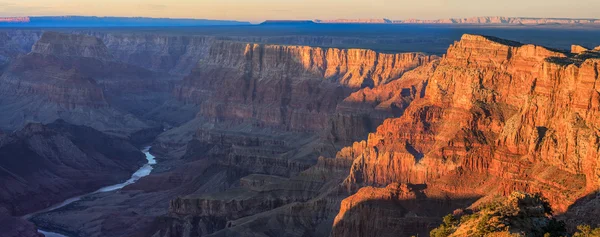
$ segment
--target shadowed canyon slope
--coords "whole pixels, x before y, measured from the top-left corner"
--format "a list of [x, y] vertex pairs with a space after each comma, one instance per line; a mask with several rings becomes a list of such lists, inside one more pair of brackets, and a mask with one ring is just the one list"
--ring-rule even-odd
[[69, 197], [75, 196], [127, 178], [144, 162], [143, 155], [133, 146], [124, 140], [109, 136], [88, 127], [72, 125], [61, 120], [47, 125], [30, 124], [21, 130], [5, 137], [1, 141], [0, 152], [2, 156], [1, 165], [3, 178], [1, 183], [2, 189], [0, 207], [5, 208], [13, 215], [18, 216], [23, 215], [61, 201]]
[[[129, 133], [155, 126], [133, 115], [133, 109], [138, 106], [158, 106], [167, 98], [172, 84], [169, 76], [114, 61], [106, 46], [99, 39], [87, 36], [47, 32], [33, 46], [32, 51], [26, 55], [20, 56], [14, 60], [0, 78], [0, 107], [10, 115], [1, 118], [0, 125], [3, 129], [12, 130], [21, 127], [28, 122], [41, 122], [48, 123], [60, 118], [76, 124], [83, 124], [102, 130]], [[154, 92], [153, 98], [136, 97], [139, 93]], [[131, 103], [134, 98], [137, 104]]]
[[21, 216], [46, 208], [72, 197], [96, 190], [101, 187], [127, 179], [144, 161], [143, 154], [126, 140], [108, 135], [88, 127], [72, 125], [61, 120], [47, 125], [37, 124], [29, 124], [21, 130], [8, 135], [0, 136], [0, 223], [2, 236], [12, 236], [16, 237], [31, 236], [38, 236], [34, 225], [21, 218]]

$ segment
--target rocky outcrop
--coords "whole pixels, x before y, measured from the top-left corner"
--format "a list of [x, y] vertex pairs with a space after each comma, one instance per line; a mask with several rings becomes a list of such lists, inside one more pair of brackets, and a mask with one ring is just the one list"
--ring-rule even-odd
[[572, 45], [571, 49], [571, 53], [575, 54], [579, 54], [589, 50], [589, 49], [586, 48], [582, 46], [578, 45]]
[[558, 212], [563, 212], [578, 199], [598, 188], [597, 173], [599, 150], [596, 115], [600, 110], [597, 84], [599, 59], [593, 54], [575, 55], [538, 46], [521, 44], [492, 37], [473, 35], [464, 35], [461, 40], [451, 46], [428, 82], [424, 97], [415, 99], [399, 118], [388, 119], [365, 141], [346, 148], [344, 153], [353, 158], [354, 163], [345, 184], [352, 189], [366, 185], [383, 186], [393, 183], [427, 184], [428, 189], [442, 189], [454, 195], [507, 195], [517, 190], [543, 194]]
[[400, 78], [375, 88], [365, 88], [353, 93], [338, 104], [335, 115], [330, 120], [326, 136], [333, 141], [340, 142], [347, 144], [365, 139], [370, 132], [374, 132], [377, 127], [387, 118], [398, 117], [402, 115], [404, 111], [411, 103], [415, 99], [424, 97], [428, 81], [438, 65], [439, 61], [436, 59], [429, 63], [406, 73]]
[[126, 180], [144, 161], [144, 156], [137, 148], [131, 145], [125, 140], [107, 135], [88, 127], [71, 125], [63, 121], [58, 121], [49, 125], [31, 124], [4, 139], [0, 145], [0, 174], [2, 178], [0, 182], [0, 207], [7, 209], [12, 216], [19, 216], [48, 207], [70, 197], [89, 192], [104, 186]]
[[413, 53], [399, 54], [383, 54], [368, 50], [357, 50], [327, 49], [295, 46], [259, 45], [224, 41], [217, 46], [212, 47], [206, 60], [200, 62], [198, 67], [191, 73], [175, 91], [178, 99], [191, 103], [201, 104], [201, 115], [219, 121], [252, 121], [260, 126], [278, 127], [296, 131], [313, 131], [325, 128], [329, 115], [335, 111], [337, 103], [343, 100], [351, 91], [364, 87], [372, 87], [381, 85], [422, 64], [429, 62], [433, 58], [426, 55]]

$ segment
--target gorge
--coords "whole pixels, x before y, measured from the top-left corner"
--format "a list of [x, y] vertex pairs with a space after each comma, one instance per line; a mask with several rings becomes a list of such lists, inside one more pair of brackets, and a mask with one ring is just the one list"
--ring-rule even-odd
[[[383, 52], [375, 50], [266, 43], [226, 37], [74, 30], [57, 32], [13, 32], [8, 41], [31, 45], [31, 50], [0, 51], [8, 62], [0, 77], [0, 126], [5, 132], [0, 132], [0, 186], [4, 192], [0, 193], [0, 224], [7, 223], [21, 232], [0, 231], [17, 236], [35, 236], [35, 227], [72, 236], [150, 236], [154, 237], [237, 236], [427, 236], [449, 213], [475, 211], [500, 197], [508, 197], [516, 191], [542, 194], [555, 212], [553, 217], [564, 221], [571, 234], [579, 224], [598, 225], [600, 138], [598, 114], [600, 110], [600, 52], [597, 44], [558, 49], [476, 34], [463, 34], [441, 55], [413, 52]], [[83, 196], [57, 208], [48, 208], [69, 198]], [[151, 143], [153, 155], [135, 148]], [[31, 224], [17, 217], [32, 212]]]

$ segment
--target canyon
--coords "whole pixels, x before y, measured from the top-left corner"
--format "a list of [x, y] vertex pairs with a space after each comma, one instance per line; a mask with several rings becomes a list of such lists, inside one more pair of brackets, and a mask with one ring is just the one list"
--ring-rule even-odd
[[[5, 134], [0, 133], [0, 153], [6, 190], [21, 190], [2, 194], [0, 221], [18, 227], [12, 236], [36, 236], [34, 225], [18, 217], [66, 199], [127, 178], [144, 162], [138, 147], [152, 143], [151, 152], [160, 160], [151, 174], [116, 192], [95, 193], [61, 208], [35, 215], [29, 219], [37, 227], [70, 236], [394, 236], [427, 236], [448, 213], [475, 210], [500, 196], [509, 196], [515, 191], [541, 194], [570, 229], [580, 224], [597, 225], [600, 142], [598, 112], [600, 108], [599, 68], [600, 52], [597, 47], [573, 45], [568, 51], [481, 35], [464, 34], [439, 56], [415, 52], [381, 52], [373, 50], [264, 43], [266, 38], [253, 39], [210, 36], [163, 35], [85, 30], [62, 32], [27, 33], [27, 40], [6, 39], [31, 44], [31, 50], [1, 51], [8, 61], [0, 79], [0, 106], [7, 115], [0, 116], [0, 125]], [[37, 161], [26, 166], [11, 158], [16, 155]], [[35, 185], [44, 189], [28, 189], [22, 181]], [[48, 189], [52, 195], [35, 193]], [[83, 185], [78, 179], [90, 180]]]

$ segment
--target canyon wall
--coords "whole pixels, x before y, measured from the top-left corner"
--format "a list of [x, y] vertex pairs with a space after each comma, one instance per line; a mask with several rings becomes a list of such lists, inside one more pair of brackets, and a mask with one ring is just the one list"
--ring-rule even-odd
[[[152, 107], [157, 107], [165, 101], [174, 83], [169, 75], [154, 72], [135, 66], [115, 61], [105, 45], [97, 37], [50, 32], [45, 32], [32, 48], [32, 52], [14, 59], [0, 78], [0, 107], [10, 112], [10, 116], [1, 117], [0, 125], [3, 129], [10, 130], [18, 129], [29, 122], [39, 122], [48, 123], [60, 118], [76, 124], [83, 124], [102, 130], [128, 133], [154, 126], [131, 114], [135, 109], [142, 108], [148, 110]], [[150, 96], [148, 92], [155, 93]]]
[[184, 76], [190, 73], [200, 60], [206, 58], [209, 49], [215, 40], [215, 37], [193, 36], [145, 34], [141, 33], [137, 34], [103, 32], [101, 31], [80, 31], [74, 33], [88, 34], [99, 38], [104, 42], [114, 57], [116, 59], [129, 64], [146, 68], [155, 71], [166, 72], [180, 76]]
[[[430, 190], [443, 191], [451, 199], [471, 198], [475, 196], [507, 195], [516, 190], [544, 194], [557, 212], [565, 212], [571, 204], [598, 188], [599, 135], [595, 128], [599, 126], [596, 115], [600, 110], [600, 96], [595, 82], [600, 79], [598, 73], [599, 53], [594, 51], [586, 51], [579, 54], [572, 54], [532, 45], [527, 45], [486, 36], [464, 35], [461, 40], [452, 45], [429, 80], [424, 97], [414, 100], [401, 117], [387, 120], [365, 141], [342, 150], [354, 159], [350, 174], [344, 183], [351, 190], [356, 190], [365, 185], [380, 186], [396, 183], [423, 184]], [[374, 231], [373, 226], [367, 226], [364, 222], [352, 225], [334, 226], [333, 233], [349, 233], [353, 230]], [[361, 190], [351, 198], [356, 205], [361, 205]], [[337, 217], [342, 218], [350, 208], [344, 208]], [[362, 218], [370, 219], [370, 214]]]
[[298, 46], [261, 45], [223, 41], [210, 48], [209, 54], [176, 89], [177, 99], [190, 103], [202, 104], [201, 115], [218, 121], [225, 120], [252, 120], [259, 125], [277, 127], [298, 131], [313, 131], [324, 128], [327, 124], [329, 115], [334, 112], [337, 104], [355, 90], [366, 87], [376, 87], [399, 77], [407, 71], [432, 60], [432, 56], [414, 53], [396, 54], [383, 54], [368, 50], [352, 49], [348, 50], [315, 48]]

